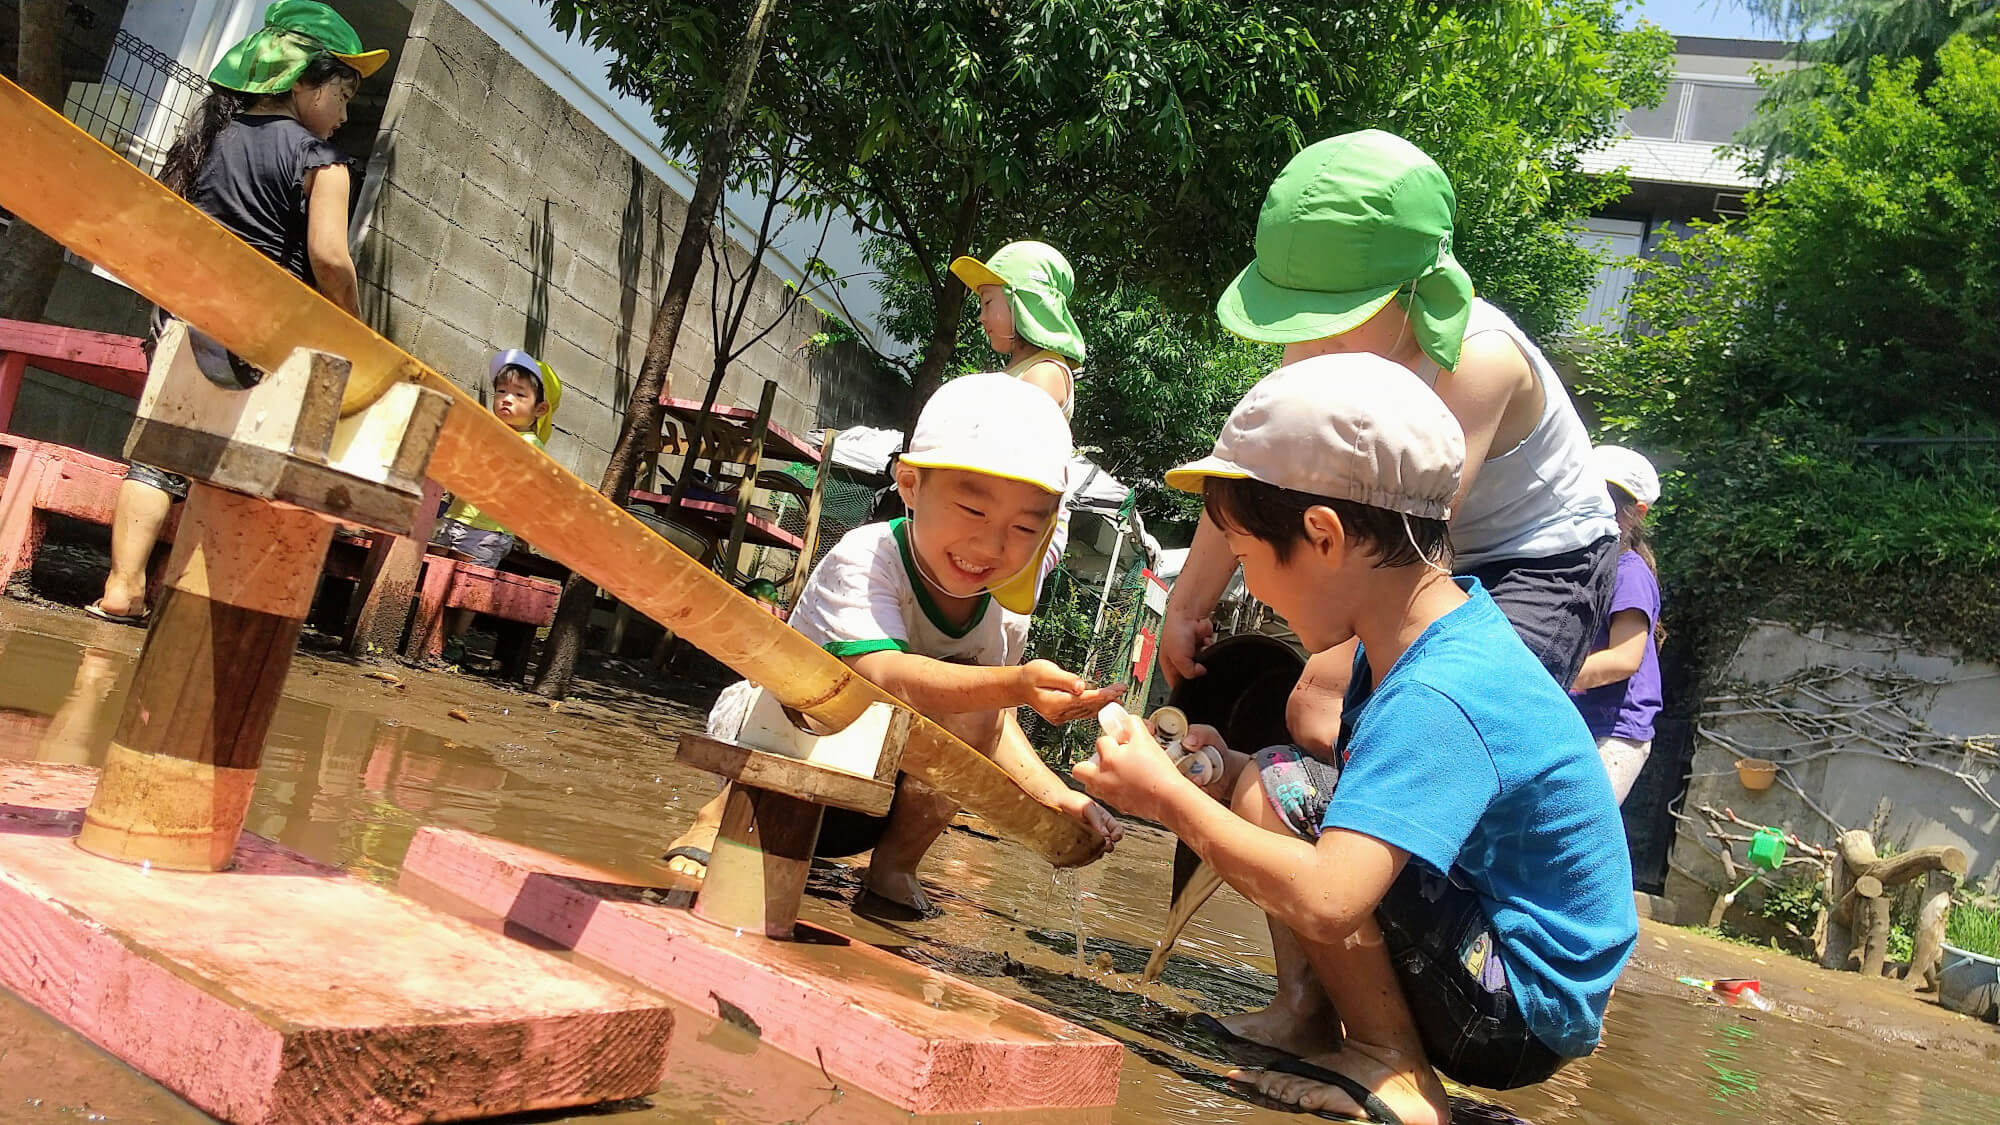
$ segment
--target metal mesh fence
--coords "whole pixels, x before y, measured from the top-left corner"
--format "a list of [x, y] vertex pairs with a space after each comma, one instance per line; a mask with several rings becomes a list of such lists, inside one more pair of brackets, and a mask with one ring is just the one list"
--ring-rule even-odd
[[149, 174], [158, 175], [168, 148], [181, 133], [208, 91], [203, 76], [124, 29], [117, 31], [101, 82], [72, 84], [63, 110], [66, 116]]
[[[1099, 686], [1133, 682], [1133, 649], [1144, 606], [1146, 558], [1136, 551], [1110, 583], [1108, 594], [1101, 580], [1087, 580], [1060, 566], [1047, 577], [1029, 639], [1028, 658], [1050, 660]], [[1028, 738], [1051, 764], [1065, 768], [1088, 754], [1097, 736], [1096, 724], [1088, 719], [1060, 726], [1048, 723], [1030, 709], [1019, 712]]]
[[[876, 489], [836, 468], [829, 470], [821, 505], [819, 532], [811, 559], [800, 559], [796, 551], [771, 546], [745, 550], [742, 579], [767, 578], [789, 593], [788, 582], [796, 573], [807, 573], [848, 532], [871, 521], [876, 503]], [[808, 501], [785, 492], [772, 492], [770, 506], [781, 529], [802, 539], [806, 538]], [[806, 463], [798, 462], [784, 464], [781, 470], [810, 489], [816, 483], [819, 467]]]

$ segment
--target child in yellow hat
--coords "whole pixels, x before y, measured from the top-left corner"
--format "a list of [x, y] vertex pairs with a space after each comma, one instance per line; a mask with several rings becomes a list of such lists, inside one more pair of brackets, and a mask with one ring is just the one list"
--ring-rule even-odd
[[[1122, 694], [1122, 686], [1090, 690], [1081, 678], [1046, 660], [1023, 661], [1039, 560], [1053, 530], [1071, 445], [1070, 430], [1049, 395], [1005, 374], [967, 375], [945, 384], [927, 403], [894, 473], [909, 516], [850, 531], [815, 567], [788, 619], [794, 629], [991, 758], [1038, 800], [1073, 817], [1112, 844], [1123, 832], [1102, 807], [1064, 785], [1042, 762], [1022, 731], [1014, 711], [1027, 705], [1055, 723], [1084, 718]], [[917, 866], [957, 810], [950, 800], [905, 775], [886, 819], [829, 808], [824, 818], [817, 853], [832, 858], [871, 852], [864, 894], [893, 913], [929, 910], [929, 901], [916, 875]], [[703, 875], [724, 809], [720, 794], [665, 854], [672, 871]], [[750, 703], [749, 684], [727, 688], [708, 719], [711, 737], [734, 739]]]

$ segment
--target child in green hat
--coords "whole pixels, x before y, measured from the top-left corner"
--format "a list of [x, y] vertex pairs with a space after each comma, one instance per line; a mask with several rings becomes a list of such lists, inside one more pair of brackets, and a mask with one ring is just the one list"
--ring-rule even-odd
[[[365, 50], [353, 28], [327, 5], [310, 0], [280, 0], [267, 10], [263, 27], [227, 51], [210, 73], [210, 92], [185, 132], [169, 150], [159, 177], [164, 184], [352, 316], [359, 317], [357, 277], [347, 241], [352, 160], [330, 143], [362, 81], [385, 65], [387, 50]], [[145, 566], [173, 502], [187, 495], [186, 479], [149, 466], [133, 464], [121, 488], [113, 523], [112, 568], [102, 596], [86, 610], [104, 619], [134, 624], [146, 621]], [[195, 348], [212, 377], [238, 387], [256, 382], [258, 374], [196, 335]], [[155, 313], [155, 335], [164, 327], [164, 314]]]
[[[980, 320], [990, 345], [1007, 360], [1005, 373], [1045, 390], [1060, 405], [1065, 419], [1073, 418], [1076, 383], [1087, 349], [1068, 305], [1074, 289], [1074, 273], [1067, 259], [1055, 248], [1041, 241], [1023, 240], [1006, 244], [984, 261], [964, 255], [951, 262], [951, 272], [978, 295]], [[1067, 489], [1053, 537], [1039, 570], [1038, 583], [1062, 560], [1069, 534]]]
[[[1222, 325], [1246, 339], [1283, 345], [1285, 365], [1336, 353], [1370, 353], [1412, 370], [1443, 402], [1464, 430], [1466, 462], [1449, 523], [1455, 575], [1476, 578], [1560, 688], [1571, 686], [1608, 609], [1617, 573], [1617, 525], [1592, 459], [1590, 442], [1561, 381], [1538, 347], [1499, 309], [1475, 297], [1470, 278], [1451, 253], [1456, 195], [1441, 168], [1400, 136], [1367, 129], [1307, 146], [1280, 172], [1267, 194], [1257, 224], [1255, 260], [1232, 282], [1216, 304]], [[1208, 615], [1236, 567], [1220, 529], [1204, 520], [1170, 597], [1162, 637], [1162, 666], [1171, 681], [1201, 674], [1200, 651], [1212, 634]], [[1370, 667], [1351, 642], [1313, 655], [1287, 710], [1291, 736], [1303, 751], [1325, 759], [1342, 736], [1341, 723], [1362, 721], [1342, 701], [1371, 680]], [[1272, 1008], [1225, 1019], [1231, 1033], [1296, 1052], [1322, 1049], [1331, 1018], [1325, 993], [1312, 981], [1298, 947], [1274, 931], [1280, 986]]]
[[1074, 287], [1074, 274], [1065, 256], [1044, 242], [1025, 240], [1008, 243], [984, 261], [965, 255], [951, 262], [951, 271], [978, 296], [981, 324], [993, 349], [1007, 359], [1005, 372], [1048, 391], [1063, 410], [1065, 418], [1073, 417], [1075, 383], [1087, 350], [1068, 306]]

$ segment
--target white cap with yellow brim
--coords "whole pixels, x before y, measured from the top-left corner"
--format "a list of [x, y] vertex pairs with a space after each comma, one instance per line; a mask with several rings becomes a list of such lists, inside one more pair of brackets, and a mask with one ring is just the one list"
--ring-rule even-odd
[[[919, 468], [956, 470], [1025, 483], [1058, 496], [1064, 493], [1073, 446], [1070, 428], [1052, 397], [1039, 388], [1003, 373], [983, 373], [963, 376], [944, 384], [925, 404], [900, 462]], [[988, 589], [1006, 610], [1033, 613], [1040, 565], [1055, 531], [1056, 518], [1053, 513], [1036, 551], [1022, 570]]]

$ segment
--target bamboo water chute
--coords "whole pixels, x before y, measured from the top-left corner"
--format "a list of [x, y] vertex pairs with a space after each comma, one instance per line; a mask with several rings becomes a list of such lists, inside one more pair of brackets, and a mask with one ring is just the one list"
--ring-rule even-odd
[[[784, 704], [834, 729], [846, 726], [875, 702], [901, 703], [782, 623], [516, 434], [457, 385], [360, 323], [18, 86], [0, 78], [0, 134], [10, 138], [9, 171], [0, 181], [0, 205], [260, 368], [271, 371], [300, 347], [344, 357], [352, 367], [341, 410], [352, 415], [399, 382], [417, 382], [450, 395], [453, 401], [430, 464], [430, 476], [557, 560], [776, 695]], [[991, 761], [923, 716], [916, 715], [903, 756], [903, 770], [949, 795], [1001, 832], [1060, 867], [1090, 862], [1102, 844], [1073, 820], [1035, 801]]]

